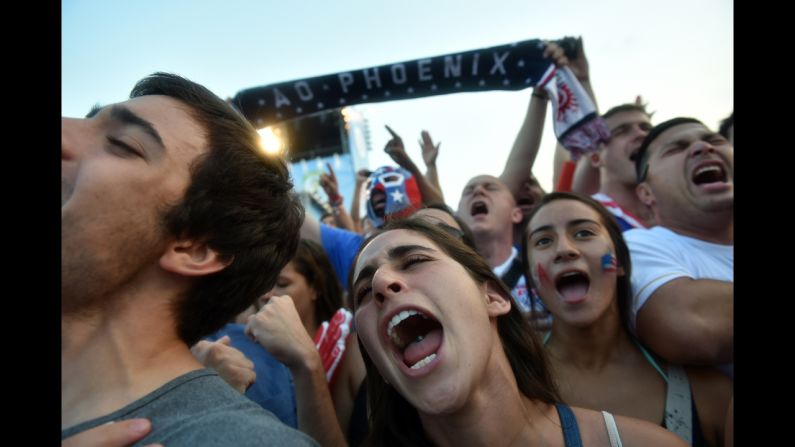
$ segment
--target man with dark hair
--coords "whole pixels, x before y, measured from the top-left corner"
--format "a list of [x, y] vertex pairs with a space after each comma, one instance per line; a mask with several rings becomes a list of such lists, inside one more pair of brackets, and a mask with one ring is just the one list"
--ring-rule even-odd
[[643, 105], [636, 102], [613, 107], [603, 115], [610, 131], [610, 140], [589, 156], [581, 158], [578, 163], [572, 190], [576, 192], [590, 195], [608, 209], [615, 217], [623, 231], [633, 228], [646, 228], [651, 222], [651, 212], [635, 195], [636, 182], [633, 159], [641, 143], [651, 127], [650, 116]]
[[173, 74], [156, 73], [138, 82], [126, 102], [94, 108], [85, 119], [62, 119], [62, 439], [109, 422], [144, 417], [152, 421], [152, 431], [143, 441], [170, 445], [314, 445], [310, 438], [278, 422], [275, 417], [228, 386], [212, 370], [204, 369], [188, 349], [202, 337], [216, 331], [272, 287], [279, 272], [295, 252], [303, 210], [293, 193], [285, 161], [259, 153], [257, 131], [226, 103], [204, 87]]
[[722, 364], [733, 360], [733, 147], [724, 137], [692, 118], [675, 118], [655, 126], [644, 139], [636, 157], [637, 193], [640, 200], [652, 210], [657, 226], [650, 229], [636, 229], [625, 232], [633, 264], [632, 280], [633, 302], [630, 316], [640, 340], [668, 361], [686, 364]]

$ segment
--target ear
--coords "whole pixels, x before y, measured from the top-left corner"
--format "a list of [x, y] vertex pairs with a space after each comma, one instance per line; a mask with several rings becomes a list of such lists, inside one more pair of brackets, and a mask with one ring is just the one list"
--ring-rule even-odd
[[618, 277], [622, 277], [626, 275], [626, 273], [623, 267], [622, 266], [618, 266], [616, 272], [616, 273]]
[[496, 317], [502, 315], [508, 314], [511, 308], [512, 302], [510, 299], [503, 296], [493, 282], [490, 281], [486, 283], [486, 305], [489, 317]]
[[635, 191], [637, 196], [642, 203], [651, 208], [656, 203], [656, 199], [648, 183], [644, 181], [636, 186], [636, 190]]
[[514, 206], [511, 211], [511, 220], [513, 224], [517, 224], [521, 223], [523, 218], [523, 214], [521, 208]]
[[600, 144], [600, 148], [596, 151], [591, 153], [589, 158], [590, 164], [593, 168], [600, 168], [602, 165], [602, 161], [603, 157], [602, 155], [606, 148], [604, 144]]
[[178, 240], [170, 243], [166, 251], [161, 257], [159, 263], [164, 270], [184, 276], [202, 276], [212, 274], [224, 269], [233, 262], [233, 258], [223, 259], [219, 253], [212, 249], [205, 243], [192, 240]]

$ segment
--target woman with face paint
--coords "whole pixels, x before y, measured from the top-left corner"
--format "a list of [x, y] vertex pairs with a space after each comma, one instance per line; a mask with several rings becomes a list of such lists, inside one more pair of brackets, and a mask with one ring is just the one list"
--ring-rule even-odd
[[528, 287], [532, 287], [554, 317], [551, 331], [544, 340], [552, 370], [562, 399], [569, 404], [607, 411], [652, 422], [670, 430], [692, 445], [724, 445], [724, 422], [734, 386], [728, 378], [711, 368], [687, 368], [667, 364], [644, 348], [628, 329], [628, 315], [631, 299], [629, 251], [616, 222], [605, 208], [590, 198], [568, 193], [553, 193], [546, 196], [530, 216], [523, 240], [523, 256]]
[[354, 310], [354, 319], [365, 362], [370, 426], [368, 445], [383, 446], [520, 446], [535, 445], [568, 446], [603, 446], [620, 445], [619, 437], [628, 445], [686, 445], [673, 434], [647, 422], [561, 404], [540, 342], [512, 300], [510, 292], [479, 255], [445, 230], [421, 220], [412, 218], [389, 223], [366, 240], [354, 261], [349, 281]]

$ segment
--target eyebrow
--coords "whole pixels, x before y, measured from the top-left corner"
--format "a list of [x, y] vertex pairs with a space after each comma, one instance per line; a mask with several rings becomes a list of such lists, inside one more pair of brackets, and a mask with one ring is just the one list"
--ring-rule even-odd
[[[124, 124], [137, 127], [153, 138], [158, 143], [161, 148], [165, 147], [162, 138], [153, 125], [148, 121], [136, 114], [126, 107], [118, 105], [115, 105], [110, 108], [111, 114], [111, 118]], [[95, 104], [86, 116], [86, 118], [91, 118], [98, 114], [104, 107], [99, 104]]]
[[719, 133], [712, 131], [704, 131], [694, 140], [690, 140], [686, 138], [682, 138], [664, 145], [660, 150], [664, 150], [674, 146], [682, 145], [687, 146], [694, 141], [704, 141], [715, 137], [720, 135]]
[[[599, 223], [593, 220], [589, 219], [576, 219], [568, 222], [565, 226], [570, 227], [580, 225], [586, 223], [599, 225]], [[550, 230], [554, 227], [551, 225], [544, 225], [534, 230], [528, 235], [528, 239], [532, 238], [535, 233]]]
[[[387, 252], [387, 258], [390, 260], [399, 258], [411, 252], [415, 251], [434, 252], [434, 250], [425, 246], [415, 245], [401, 245], [403, 246], [398, 246], [391, 249]], [[353, 283], [354, 290], [360, 282], [372, 278], [378, 267], [371, 264], [364, 267], [359, 273]]]

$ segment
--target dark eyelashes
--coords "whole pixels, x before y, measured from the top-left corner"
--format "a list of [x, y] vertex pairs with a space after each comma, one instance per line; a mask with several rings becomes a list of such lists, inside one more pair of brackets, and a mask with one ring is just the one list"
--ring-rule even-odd
[[118, 147], [132, 154], [140, 157], [141, 156], [140, 152], [135, 149], [131, 146], [125, 143], [120, 140], [110, 136], [105, 137], [109, 143], [116, 147]]
[[[431, 259], [427, 257], [419, 255], [415, 255], [406, 257], [404, 261], [400, 264], [402, 269], [406, 269], [410, 267], [415, 264], [430, 261]], [[372, 287], [370, 286], [360, 288], [355, 294], [355, 299], [356, 305], [360, 304], [362, 299], [369, 293], [372, 291]]]

